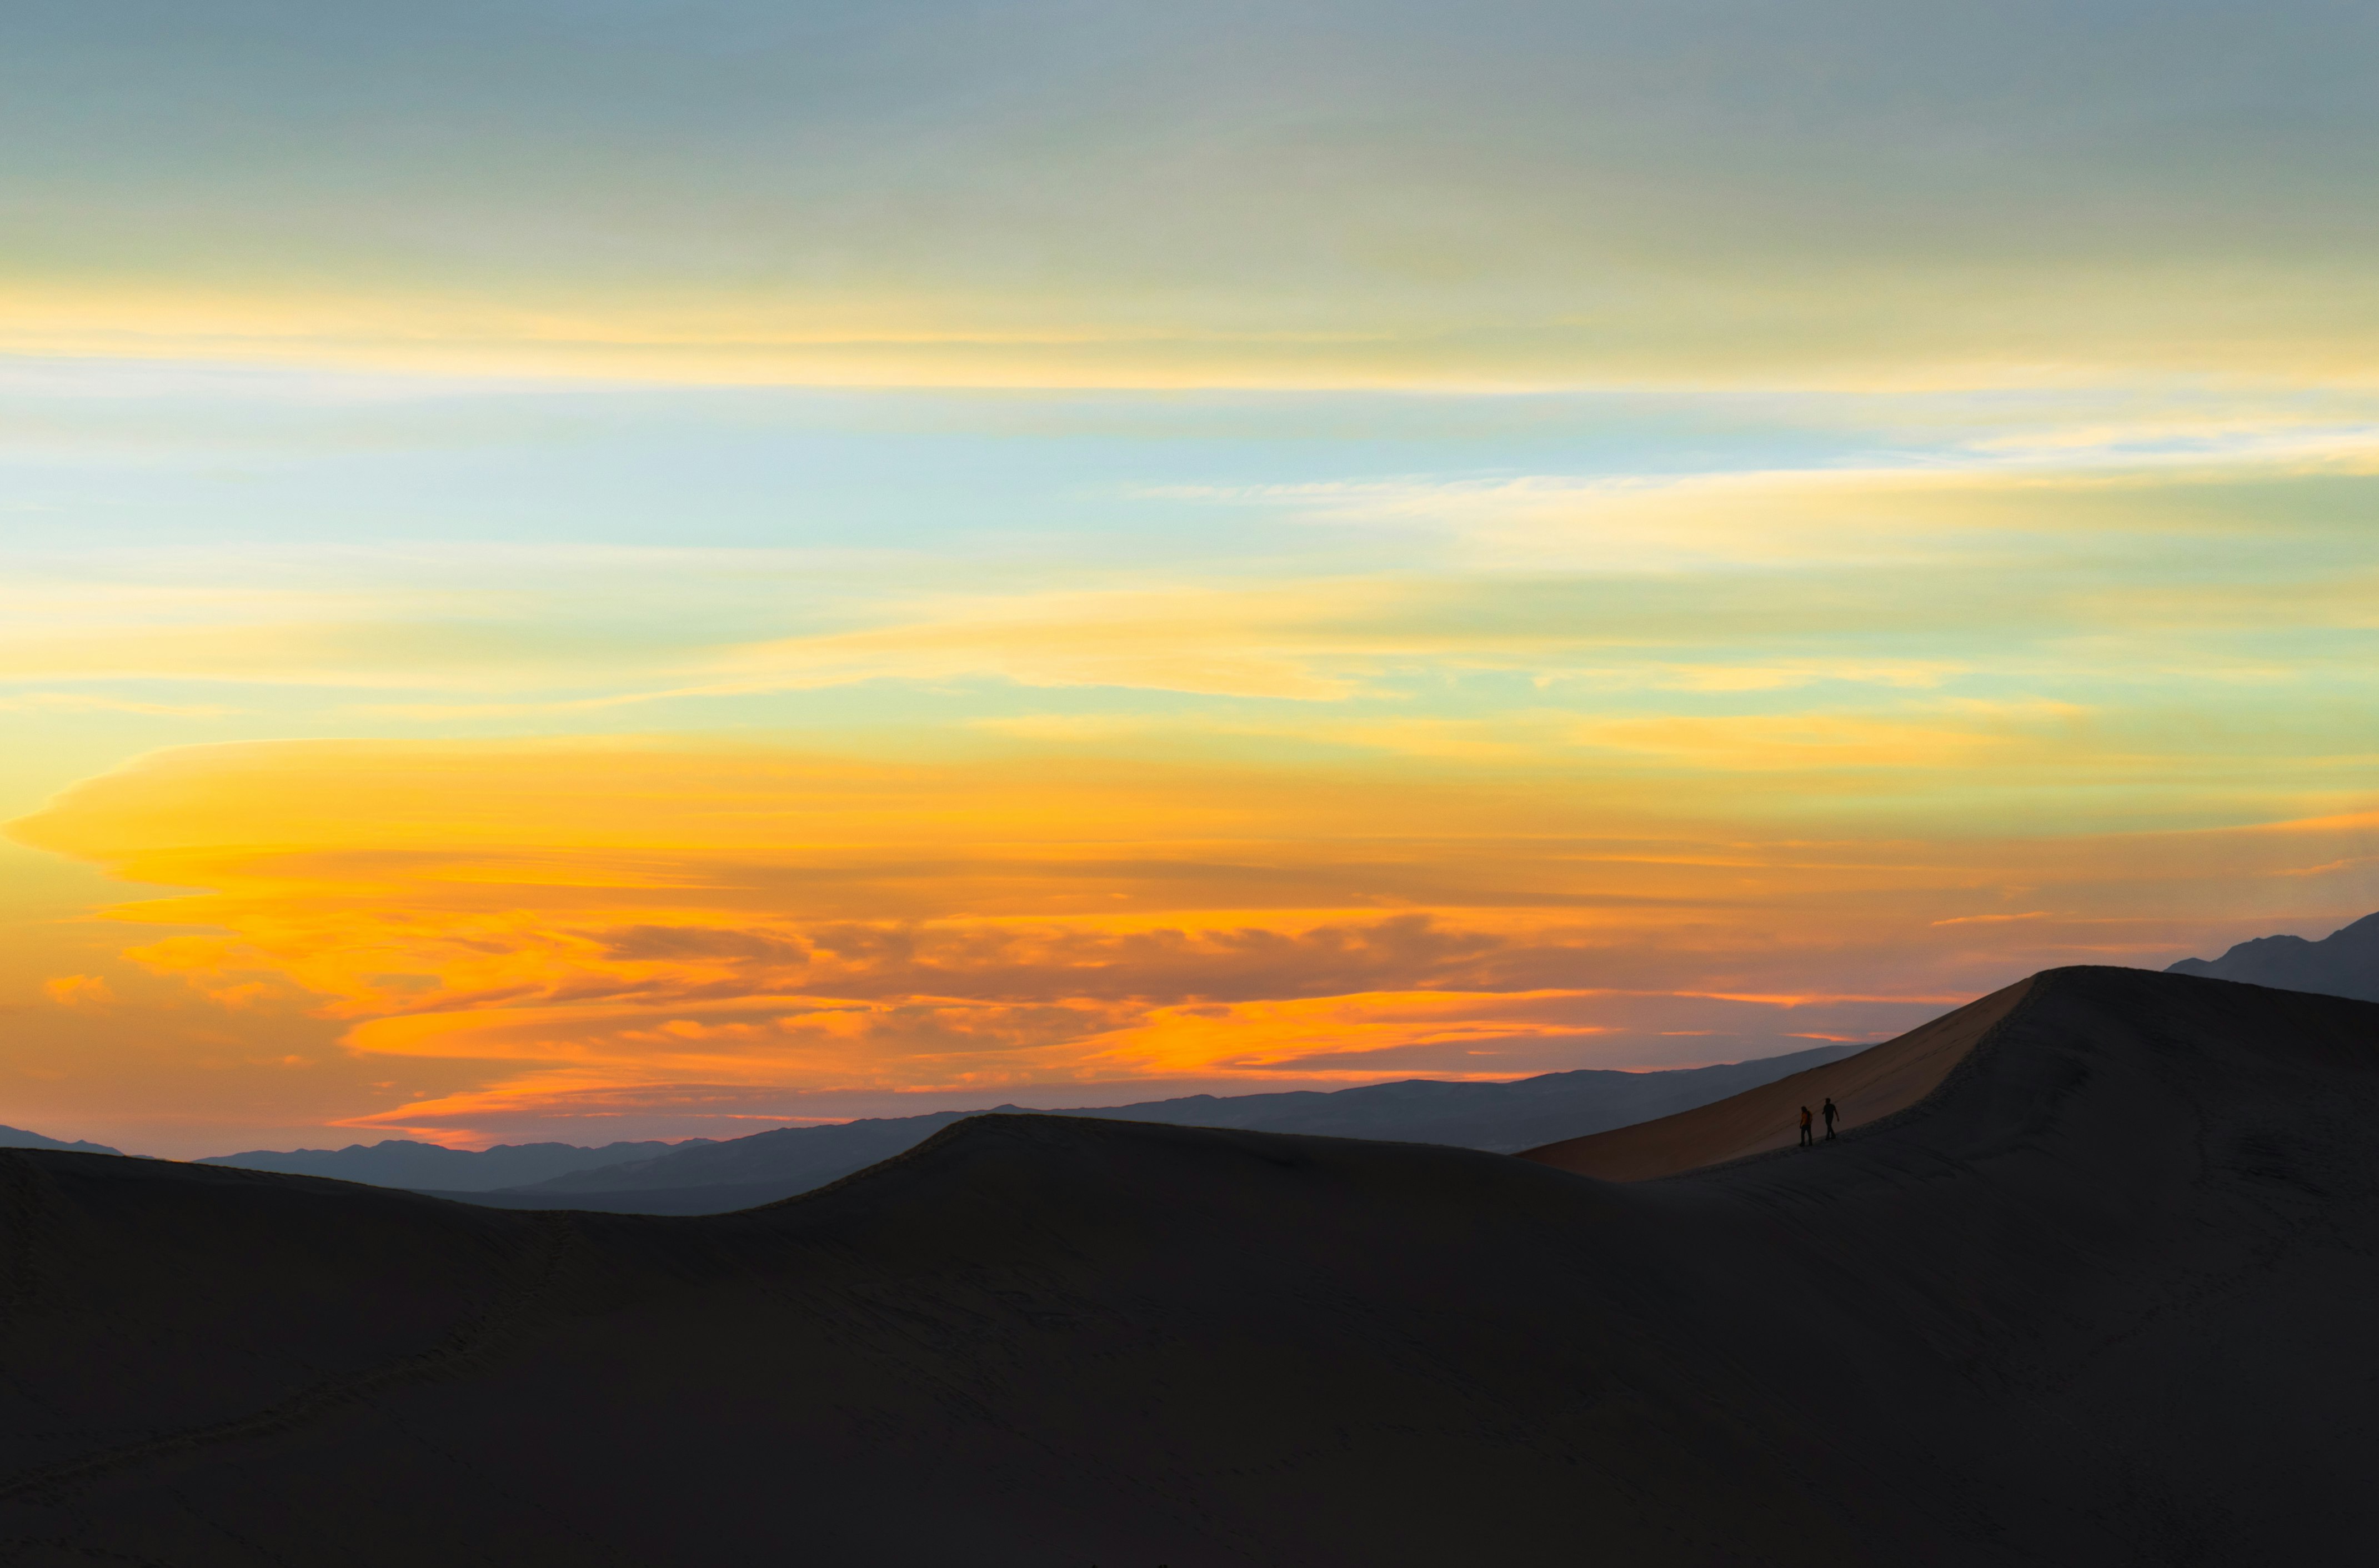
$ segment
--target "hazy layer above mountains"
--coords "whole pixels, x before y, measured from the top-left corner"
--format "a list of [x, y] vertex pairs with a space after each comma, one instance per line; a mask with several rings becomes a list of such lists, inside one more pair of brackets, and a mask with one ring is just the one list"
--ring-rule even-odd
[[[1859, 1047], [1830, 1045], [1745, 1063], [1642, 1073], [1579, 1069], [1500, 1084], [1414, 1080], [1330, 1092], [1301, 1091], [1229, 1097], [1206, 1095], [1062, 1113], [1078, 1117], [1431, 1143], [1506, 1153], [1687, 1109], [1850, 1054]], [[972, 1112], [946, 1113], [772, 1131], [617, 1165], [588, 1169], [506, 1191], [482, 1191], [475, 1200], [506, 1206], [680, 1213], [727, 1212], [809, 1191], [907, 1151]]]
[[2379, 1002], [2379, 912], [2364, 917], [2315, 942], [2285, 934], [2238, 943], [2216, 959], [2186, 959], [2169, 966], [2166, 971]]

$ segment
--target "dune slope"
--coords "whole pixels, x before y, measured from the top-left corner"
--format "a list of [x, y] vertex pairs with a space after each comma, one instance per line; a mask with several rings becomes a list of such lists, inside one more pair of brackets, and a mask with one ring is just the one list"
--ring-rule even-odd
[[[1934, 1092], [2023, 998], [2034, 982], [2026, 979], [1854, 1056], [1820, 1065], [1713, 1104], [1646, 1122], [1557, 1142], [1524, 1152], [1520, 1157], [1604, 1180], [1632, 1181], [1667, 1176], [1776, 1149], [1798, 1146], [1800, 1109], [1818, 1113], [1829, 1097], [1838, 1105], [1837, 1134], [1906, 1112]], [[1813, 1125], [1813, 1137], [1824, 1137], [1822, 1121]]]
[[45, 1152], [0, 1153], [0, 1562], [646, 1564], [761, 1558], [841, 1564], [1239, 1565], [1516, 1563], [2294, 1563], [2333, 1560], [2379, 1537], [2371, 1301], [2379, 1279], [2379, 1006], [2135, 971], [2070, 970], [2042, 975], [1932, 1096], [1811, 1153], [1791, 1149], [1631, 1185], [1460, 1149], [1026, 1116], [978, 1117], [837, 1187], [765, 1209], [700, 1219], [502, 1211], [318, 1180]]

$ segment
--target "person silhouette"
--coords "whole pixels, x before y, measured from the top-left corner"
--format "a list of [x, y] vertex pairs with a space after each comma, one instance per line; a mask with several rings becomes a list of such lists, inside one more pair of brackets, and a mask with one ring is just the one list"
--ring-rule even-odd
[[1826, 1139], [1830, 1141], [1836, 1138], [1835, 1124], [1840, 1112], [1829, 1096], [1824, 1101], [1821, 1113], [1826, 1126]]
[[1805, 1105], [1800, 1108], [1799, 1124], [1799, 1143], [1801, 1147], [1814, 1147], [1812, 1130], [1813, 1116], [1809, 1108]]

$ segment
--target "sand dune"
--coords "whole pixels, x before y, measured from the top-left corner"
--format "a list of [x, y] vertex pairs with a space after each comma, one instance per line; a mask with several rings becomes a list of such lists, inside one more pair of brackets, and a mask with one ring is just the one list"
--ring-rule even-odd
[[1714, 1104], [1648, 1122], [1527, 1150], [1520, 1157], [1604, 1180], [1635, 1181], [1675, 1174], [1777, 1149], [1798, 1146], [1800, 1108], [1817, 1113], [1830, 1096], [1838, 1106], [1837, 1133], [1906, 1112], [1932, 1093], [2026, 995], [2034, 982], [2026, 979], [1858, 1055], [1801, 1072]]
[[2371, 1302], [2379, 1286], [2379, 1006], [2142, 971], [2072, 970], [2044, 974], [1934, 1092], [1810, 1155], [1788, 1151], [1627, 1185], [1463, 1149], [1030, 1116], [978, 1117], [835, 1188], [750, 1212], [693, 1219], [502, 1211], [320, 1180], [48, 1152], [0, 1152], [0, 1560], [14, 1564], [657, 1564], [779, 1560], [876, 1568], [1338, 1568], [1583, 1561], [1624, 1564], [2286, 1564], [2356, 1561], [2379, 1536]]

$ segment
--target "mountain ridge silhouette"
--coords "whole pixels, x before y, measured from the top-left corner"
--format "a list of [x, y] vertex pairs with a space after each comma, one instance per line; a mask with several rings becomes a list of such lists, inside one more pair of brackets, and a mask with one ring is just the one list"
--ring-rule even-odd
[[84, 1140], [64, 1140], [19, 1128], [0, 1127], [0, 1148], [30, 1148], [74, 1151], [120, 1156], [124, 1152], [114, 1147]]
[[[1856, 1045], [1830, 1044], [1750, 1061], [1644, 1072], [1577, 1069], [1501, 1083], [1412, 1080], [1333, 1091], [1298, 1091], [1235, 1096], [1201, 1095], [1049, 1113], [1058, 1116], [1429, 1142], [1516, 1153], [1556, 1131], [1612, 1127], [1725, 1096], [1745, 1087], [1859, 1051]], [[979, 1112], [941, 1112], [908, 1118], [874, 1118], [815, 1128], [783, 1128], [497, 1191], [452, 1195], [504, 1206], [599, 1209], [634, 1212], [719, 1212], [797, 1195], [871, 1166]], [[993, 1111], [1017, 1114], [1026, 1108], [1008, 1104]]]
[[2185, 959], [2168, 967], [2167, 971], [2379, 1002], [2379, 912], [2361, 918], [2316, 941], [2286, 934], [2252, 939], [2235, 945], [2216, 959]]

